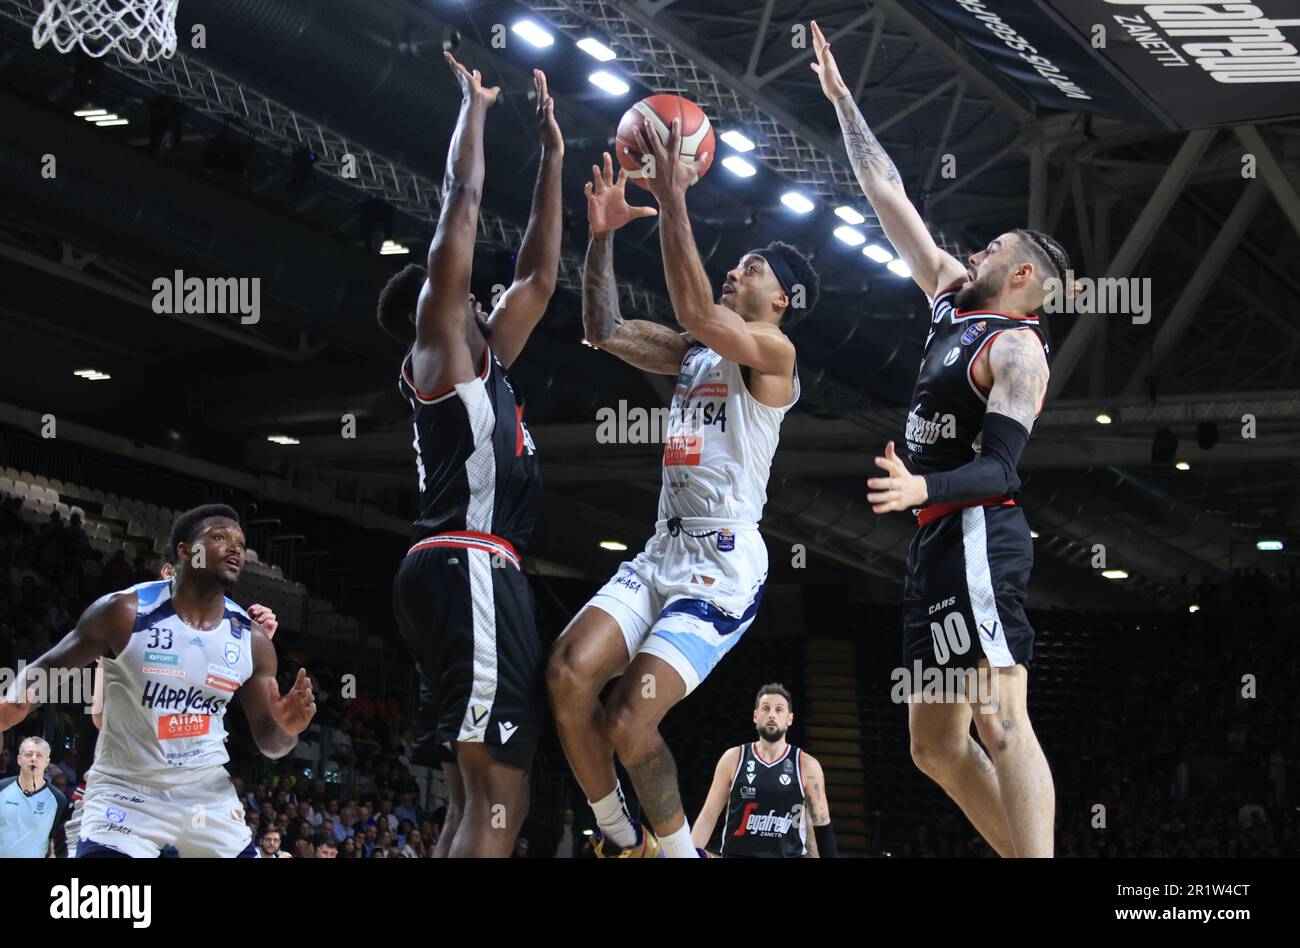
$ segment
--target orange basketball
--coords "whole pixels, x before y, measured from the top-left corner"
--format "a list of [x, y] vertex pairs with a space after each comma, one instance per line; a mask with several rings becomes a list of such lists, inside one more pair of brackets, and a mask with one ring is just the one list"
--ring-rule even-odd
[[642, 162], [642, 151], [636, 137], [639, 128], [647, 122], [666, 147], [669, 139], [671, 121], [680, 117], [682, 134], [679, 153], [684, 160], [693, 161], [701, 154], [707, 152], [707, 158], [698, 175], [703, 176], [711, 165], [715, 151], [715, 136], [709, 121], [698, 105], [682, 97], [670, 94], [655, 94], [639, 101], [625, 112], [618, 126], [615, 145], [618, 162], [632, 180], [644, 188], [645, 169]]

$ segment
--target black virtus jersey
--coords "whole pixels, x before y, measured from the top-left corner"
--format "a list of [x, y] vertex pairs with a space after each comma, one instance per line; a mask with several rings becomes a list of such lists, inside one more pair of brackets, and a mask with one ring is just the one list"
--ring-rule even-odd
[[806, 855], [806, 835], [803, 818], [804, 804], [801, 764], [802, 750], [787, 744], [786, 754], [770, 763], [755, 753], [755, 746], [752, 742], [742, 746], [739, 763], [734, 774], [722, 833], [721, 854], [725, 857], [795, 858]]
[[1028, 328], [1036, 332], [1048, 352], [1047, 336], [1037, 316], [1024, 317], [986, 311], [957, 311], [953, 302], [957, 290], [941, 293], [932, 305], [932, 321], [909, 410], [905, 432], [909, 471], [920, 474], [953, 470], [976, 458], [989, 394], [978, 386], [971, 372], [977, 358], [1001, 332]]
[[489, 346], [485, 345], [481, 371], [475, 379], [431, 394], [417, 392], [412, 379], [409, 353], [403, 361], [398, 388], [412, 406], [416, 462], [420, 491], [419, 514], [412, 527], [412, 541], [450, 531], [472, 531], [500, 536], [521, 550], [533, 530], [541, 481], [534, 444], [523, 420], [524, 400], [514, 392], [504, 369]]

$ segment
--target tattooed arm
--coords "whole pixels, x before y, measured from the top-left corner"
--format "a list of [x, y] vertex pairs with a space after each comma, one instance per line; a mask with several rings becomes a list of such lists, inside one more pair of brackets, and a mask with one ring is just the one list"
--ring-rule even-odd
[[836, 108], [851, 166], [885, 233], [898, 255], [908, 266], [917, 285], [930, 297], [967, 275], [967, 268], [958, 260], [938, 247], [917, 210], [909, 200], [897, 167], [867, 125], [840, 74], [829, 44], [814, 20], [812, 27], [817, 62], [811, 65], [819, 77], [824, 92]]
[[[987, 410], [1013, 419], [1030, 432], [1042, 407], [1048, 384], [1049, 370], [1043, 346], [1037, 334], [1030, 329], [1000, 332], [986, 351], [985, 359], [977, 360], [974, 373], [977, 383], [986, 370], [992, 380]], [[977, 363], [987, 360], [987, 368]]]
[[831, 820], [825, 789], [826, 785], [825, 777], [820, 763], [810, 755], [803, 753], [801, 766], [803, 777], [805, 826], [812, 828], [812, 834], [808, 836], [809, 856], [815, 858], [832, 858], [838, 855], [834, 835], [830, 828]]
[[621, 170], [616, 180], [612, 174], [612, 160], [607, 152], [604, 156], [604, 169], [593, 166], [593, 180], [586, 187], [591, 234], [584, 267], [582, 293], [582, 316], [586, 341], [595, 347], [611, 352], [632, 365], [656, 374], [677, 375], [689, 344], [685, 336], [663, 325], [645, 320], [623, 320], [620, 310], [617, 283], [613, 272], [612, 253], [614, 231], [636, 217], [655, 216], [654, 208], [629, 206], [625, 200], [626, 173]]

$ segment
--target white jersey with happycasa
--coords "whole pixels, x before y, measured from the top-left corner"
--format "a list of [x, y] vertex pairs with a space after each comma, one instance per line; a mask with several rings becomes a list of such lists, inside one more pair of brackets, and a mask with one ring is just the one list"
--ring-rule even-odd
[[697, 687], [751, 625], [757, 613], [768, 569], [767, 549], [757, 527], [766, 501], [766, 488], [783, 418], [800, 396], [797, 371], [793, 378], [793, 396], [788, 404], [775, 408], [759, 403], [748, 390], [740, 366], [697, 342], [685, 354], [670, 410], [662, 464], [662, 485], [655, 533], [638, 556], [624, 563], [588, 603], [612, 616], [622, 631], [630, 660], [641, 652], [662, 659], [680, 674], [688, 694]]
[[80, 831], [83, 848], [88, 842], [137, 856], [154, 856], [164, 845], [175, 845], [183, 855], [236, 856], [251, 840], [242, 809], [223, 766], [227, 763], [225, 713], [238, 688], [253, 676], [252, 623], [246, 611], [227, 597], [222, 621], [210, 631], [189, 627], [176, 613], [168, 580], [140, 584], [123, 592], [137, 595], [136, 620], [127, 646], [114, 658], [104, 657], [103, 722], [92, 767], [88, 773]]

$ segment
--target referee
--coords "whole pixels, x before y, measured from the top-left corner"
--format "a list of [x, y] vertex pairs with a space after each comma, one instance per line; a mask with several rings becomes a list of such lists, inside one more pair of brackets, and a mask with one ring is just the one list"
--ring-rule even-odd
[[54, 832], [62, 823], [68, 807], [67, 798], [44, 778], [50, 760], [50, 745], [39, 737], [29, 737], [20, 743], [18, 755], [19, 775], [0, 781], [0, 858], [43, 858], [49, 855], [52, 843], [57, 857], [65, 857], [67, 852], [63, 834]]

